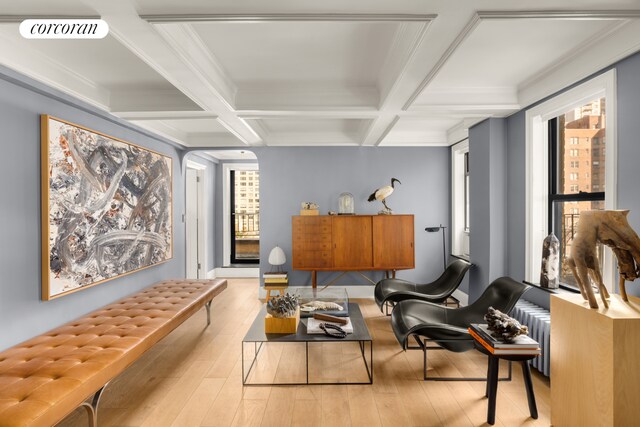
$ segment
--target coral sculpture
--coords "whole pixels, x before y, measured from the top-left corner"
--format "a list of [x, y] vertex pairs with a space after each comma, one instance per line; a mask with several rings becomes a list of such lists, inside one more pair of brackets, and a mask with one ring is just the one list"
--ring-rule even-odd
[[293, 317], [299, 304], [299, 297], [296, 295], [291, 295], [287, 293], [283, 296], [276, 297], [272, 298], [267, 302], [266, 307], [267, 313], [276, 318], [280, 318]]
[[488, 329], [492, 332], [492, 336], [498, 339], [500, 339], [507, 343], [513, 342], [516, 337], [520, 335], [528, 335], [528, 327], [520, 324], [517, 320], [489, 306], [488, 312], [484, 317], [488, 324]]

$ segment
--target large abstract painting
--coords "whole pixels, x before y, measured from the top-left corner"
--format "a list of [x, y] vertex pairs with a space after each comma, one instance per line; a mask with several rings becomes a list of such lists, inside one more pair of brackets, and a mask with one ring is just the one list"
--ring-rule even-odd
[[153, 151], [44, 114], [41, 119], [42, 133], [42, 298], [48, 300], [81, 289], [169, 260], [172, 256], [172, 158]]

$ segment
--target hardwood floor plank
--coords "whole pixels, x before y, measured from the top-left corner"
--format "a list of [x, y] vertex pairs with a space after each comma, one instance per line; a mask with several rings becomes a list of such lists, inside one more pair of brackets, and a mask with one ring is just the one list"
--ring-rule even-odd
[[201, 426], [212, 427], [224, 427], [232, 425], [237, 411], [242, 401], [243, 395], [243, 389], [242, 384], [239, 378], [228, 378], [221, 389], [209, 410], [201, 422]]
[[297, 399], [294, 403], [294, 407], [292, 415], [291, 426], [294, 427], [317, 427], [322, 426], [322, 413], [320, 400]]
[[364, 427], [373, 426], [382, 426], [376, 403], [371, 387], [366, 385], [350, 385], [347, 390], [351, 423], [353, 427], [360, 426]]
[[170, 425], [184, 407], [190, 397], [202, 382], [209, 366], [208, 362], [204, 361], [196, 361], [186, 370], [184, 374], [164, 397], [160, 403], [150, 415], [143, 421], [142, 427], [157, 427]]
[[321, 404], [322, 412], [321, 416], [322, 420], [321, 422], [323, 426], [350, 426], [351, 424], [350, 412], [348, 398], [347, 387], [339, 385], [322, 385], [322, 391]]
[[273, 387], [268, 399], [266, 409], [261, 424], [262, 427], [275, 427], [288, 426], [292, 420], [295, 401], [295, 396], [296, 392], [295, 387]]
[[214, 378], [204, 378], [178, 415], [172, 425], [172, 427], [187, 427], [200, 425], [221, 389], [225, 381], [224, 379]]

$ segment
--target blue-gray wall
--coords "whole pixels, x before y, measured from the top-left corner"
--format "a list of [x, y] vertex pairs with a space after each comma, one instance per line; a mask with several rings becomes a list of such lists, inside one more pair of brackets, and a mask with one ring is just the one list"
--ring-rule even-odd
[[[5, 68], [0, 68], [0, 127], [2, 134], [2, 155], [0, 161], [0, 201], [0, 273], [0, 350], [36, 335], [158, 281], [168, 278], [184, 277], [184, 225], [181, 220], [184, 203], [184, 187], [178, 150], [171, 144], [105, 113]], [[163, 264], [68, 295], [46, 302], [41, 300], [40, 234], [40, 116], [43, 112], [160, 152], [173, 157], [173, 192], [174, 206], [173, 229], [173, 259]]]
[[[424, 227], [442, 224], [450, 227], [450, 171], [449, 148], [315, 147], [311, 148], [293, 147], [281, 148], [271, 147], [255, 149], [260, 167], [261, 234], [260, 247], [261, 256], [260, 265], [261, 271], [269, 270], [268, 257], [270, 250], [276, 245], [282, 246], [287, 256], [286, 269], [291, 272], [290, 282], [301, 285], [310, 284], [310, 273], [291, 270], [291, 216], [299, 214], [300, 202], [311, 201], [318, 203], [322, 214], [326, 214], [328, 210], [338, 211], [338, 198], [341, 192], [351, 192], [355, 198], [356, 214], [376, 214], [382, 207], [380, 202], [369, 203], [366, 199], [376, 188], [389, 184], [391, 176], [397, 178], [402, 182], [388, 200], [388, 204], [395, 213], [415, 214], [415, 245], [416, 269], [398, 272], [398, 277], [421, 281], [432, 280], [442, 273], [442, 243], [440, 234], [425, 233]], [[367, 283], [351, 272], [337, 283], [345, 285]], [[319, 281], [324, 281], [333, 273], [319, 273]], [[382, 273], [367, 273], [370, 277], [381, 278]]]
[[471, 128], [469, 132], [470, 206], [470, 257], [474, 266], [469, 273], [469, 300], [473, 301], [478, 298], [491, 281], [506, 274], [507, 268], [506, 257], [507, 259], [506, 246], [507, 231], [505, 227], [506, 209], [506, 123], [504, 119], [488, 119]]

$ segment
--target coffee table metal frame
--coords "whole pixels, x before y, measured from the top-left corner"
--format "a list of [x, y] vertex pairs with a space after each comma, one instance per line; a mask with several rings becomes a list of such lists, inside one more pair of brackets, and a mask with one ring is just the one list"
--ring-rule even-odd
[[[345, 339], [316, 334], [306, 334], [307, 319], [301, 319], [296, 334], [264, 334], [264, 317], [266, 313], [266, 308], [264, 304], [242, 342], [242, 380], [243, 386], [273, 386], [296, 385], [357, 385], [373, 383], [373, 342], [359, 307], [356, 303], [349, 303], [349, 316], [354, 328], [354, 334], [348, 334]], [[317, 382], [309, 380], [309, 343], [326, 343], [335, 343], [358, 342], [369, 381], [355, 382]], [[247, 382], [253, 368], [258, 361], [258, 357], [264, 344], [269, 342], [282, 343], [305, 343], [305, 360], [306, 382], [267, 382], [263, 383]], [[245, 374], [245, 346], [253, 344], [254, 355]], [[367, 353], [369, 353], [369, 361], [367, 361]], [[369, 348], [366, 352], [367, 343]]]

